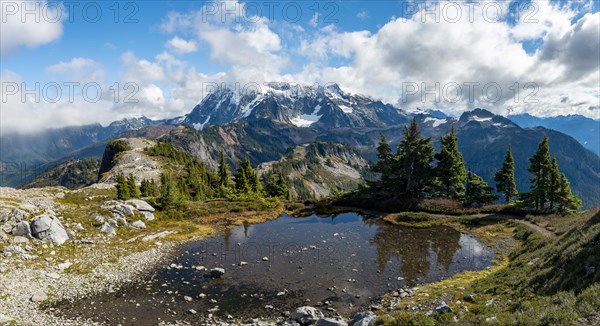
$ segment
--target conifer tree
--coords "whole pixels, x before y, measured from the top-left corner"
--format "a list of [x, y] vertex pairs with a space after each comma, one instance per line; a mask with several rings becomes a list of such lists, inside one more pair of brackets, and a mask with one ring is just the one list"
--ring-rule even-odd
[[171, 175], [163, 173], [161, 174], [161, 178], [160, 197], [157, 199], [163, 209], [168, 208], [172, 208], [179, 207], [183, 201], [183, 197], [179, 191], [178, 187], [172, 179]]
[[225, 151], [221, 150], [220, 155], [220, 161], [218, 170], [219, 172], [219, 179], [218, 183], [220, 187], [227, 188], [229, 188], [231, 180], [231, 173], [230, 175], [229, 167], [225, 159], [224, 152]]
[[392, 161], [394, 156], [385, 136], [382, 132], [380, 135], [380, 141], [377, 148], [378, 154], [377, 153], [378, 160], [372, 170], [375, 172], [381, 173], [381, 180], [385, 182], [389, 177], [391, 173], [392, 169]]
[[291, 194], [289, 188], [285, 179], [280, 172], [278, 175], [272, 178], [267, 184], [265, 189], [268, 196], [273, 197], [277, 197], [289, 200], [291, 199]]
[[559, 170], [557, 162], [556, 157], [553, 157], [551, 162], [549, 174], [549, 178], [548, 191], [547, 197], [549, 202], [549, 210], [552, 211], [554, 210], [555, 206], [560, 200], [559, 198], [561, 189], [561, 174]]
[[548, 200], [548, 191], [550, 179], [549, 173], [551, 168], [550, 153], [548, 143], [548, 139], [545, 135], [543, 139], [540, 143], [534, 155], [529, 159], [530, 163], [529, 172], [533, 174], [533, 176], [530, 180], [530, 191], [527, 197], [527, 204], [532, 207], [537, 211], [545, 210], [546, 201]]
[[449, 136], [441, 136], [441, 149], [439, 153], [435, 154], [434, 158], [438, 161], [434, 171], [437, 179], [441, 187], [442, 194], [446, 197], [458, 199], [464, 194], [466, 177], [467, 177], [466, 172], [464, 159], [458, 147], [458, 140], [452, 127]]
[[569, 181], [565, 175], [561, 173], [560, 178], [560, 185], [558, 194], [557, 199], [558, 210], [562, 212], [566, 212], [569, 210], [577, 210], [582, 207], [582, 203], [580, 199], [572, 194]]
[[509, 146], [503, 162], [502, 166], [495, 176], [494, 179], [496, 183], [496, 188], [498, 192], [503, 194], [506, 203], [510, 203], [513, 199], [518, 193], [516, 186], [514, 171], [514, 161], [512, 153], [511, 147]]
[[126, 178], [121, 174], [120, 174], [116, 176], [116, 185], [115, 185], [117, 192], [117, 198], [120, 200], [127, 200], [131, 198], [130, 196], [129, 187]]
[[237, 192], [242, 194], [246, 194], [250, 192], [250, 188], [246, 174], [245, 170], [242, 166], [236, 171], [235, 180], [235, 187]]
[[463, 203], [470, 205], [475, 203], [482, 204], [488, 204], [493, 202], [498, 197], [492, 193], [493, 188], [488, 185], [481, 177], [469, 171], [467, 175], [467, 179], [465, 193]]
[[140, 198], [140, 193], [139, 189], [136, 184], [133, 174], [129, 174], [128, 178], [127, 179], [127, 186], [129, 193], [129, 197], [132, 198]]
[[415, 118], [414, 117], [409, 127], [405, 127], [404, 132], [404, 136], [398, 147], [396, 164], [394, 164], [394, 169], [393, 174], [400, 183], [396, 186], [397, 191], [409, 196], [420, 197], [424, 188], [428, 183], [432, 174], [431, 163], [433, 159], [434, 149], [431, 143], [431, 138], [422, 138]]

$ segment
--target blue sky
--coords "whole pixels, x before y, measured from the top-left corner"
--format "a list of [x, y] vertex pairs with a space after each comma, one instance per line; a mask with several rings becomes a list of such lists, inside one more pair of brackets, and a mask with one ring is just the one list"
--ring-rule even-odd
[[[404, 109], [435, 108], [454, 114], [478, 106], [503, 114], [509, 106], [513, 112], [527, 112], [535, 115], [582, 114], [597, 118], [600, 113], [598, 48], [600, 44], [598, 26], [600, 3], [596, 1], [540, 1], [522, 0], [494, 2], [376, 1], [194, 1], [104, 2], [18, 1], [2, 0], [2, 63], [0, 69], [3, 83], [25, 85], [71, 82], [97, 82], [107, 95], [112, 84], [136, 83], [139, 101], [135, 104], [101, 100], [93, 103], [80, 99], [66, 101], [31, 103], [3, 86], [2, 127], [19, 128], [23, 125], [59, 125], [97, 122], [106, 123], [122, 117], [144, 115], [155, 118], [170, 117], [187, 113], [205, 94], [199, 87], [209, 82], [242, 83], [281, 80], [302, 83], [336, 82], [345, 90], [378, 98]], [[446, 101], [444, 85], [472, 83], [499, 85], [503, 95], [494, 101], [463, 96], [458, 101]], [[407, 83], [435, 89], [437, 83], [442, 98], [430, 100], [416, 93], [409, 99], [405, 87]], [[38, 8], [38, 12], [21, 17], [23, 6]], [[534, 83], [539, 90], [532, 92], [522, 85]], [[28, 120], [23, 119], [23, 112], [31, 112]], [[50, 22], [59, 13], [63, 19]], [[514, 95], [514, 84], [520, 93]]]

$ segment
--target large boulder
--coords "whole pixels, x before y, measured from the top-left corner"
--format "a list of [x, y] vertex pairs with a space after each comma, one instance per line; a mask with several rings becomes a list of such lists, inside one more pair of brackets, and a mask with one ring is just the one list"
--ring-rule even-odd
[[367, 326], [374, 325], [374, 323], [377, 317], [373, 312], [369, 311], [365, 311], [363, 312], [359, 312], [353, 315], [352, 319], [349, 323], [350, 326]]
[[43, 214], [32, 219], [30, 224], [31, 232], [34, 237], [39, 239], [43, 241], [50, 241], [58, 245], [62, 244], [69, 238], [67, 232], [58, 219], [52, 212], [47, 212]]
[[142, 211], [154, 212], [155, 210], [151, 205], [144, 201], [139, 199], [131, 199], [125, 202], [130, 205], [131, 205], [137, 209], [137, 210]]
[[32, 238], [32, 234], [30, 226], [30, 224], [25, 221], [21, 221], [16, 224], [15, 225], [12, 230], [11, 234], [15, 236], [21, 236], [30, 239]]
[[324, 317], [323, 313], [319, 310], [313, 307], [309, 306], [301, 306], [303, 307], [296, 308], [291, 315], [291, 319], [296, 321], [303, 325], [311, 325], [316, 323], [320, 319]]
[[135, 209], [133, 206], [126, 204], [118, 204], [113, 207], [113, 212], [117, 214], [121, 215], [125, 217], [130, 216], [134, 216], [135, 214]]

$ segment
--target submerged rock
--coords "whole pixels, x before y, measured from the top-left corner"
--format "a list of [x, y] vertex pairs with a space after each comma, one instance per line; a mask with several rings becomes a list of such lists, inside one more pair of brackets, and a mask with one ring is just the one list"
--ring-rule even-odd
[[212, 268], [210, 272], [210, 276], [213, 278], [220, 278], [223, 274], [224, 276], [225, 270], [223, 268]]

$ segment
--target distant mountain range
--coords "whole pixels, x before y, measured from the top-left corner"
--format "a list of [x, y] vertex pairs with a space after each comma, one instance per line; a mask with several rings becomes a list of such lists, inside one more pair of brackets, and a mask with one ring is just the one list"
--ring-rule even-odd
[[[54, 165], [63, 161], [85, 157], [100, 157], [106, 141], [121, 136], [157, 138], [163, 135], [177, 147], [192, 154], [216, 169], [220, 150], [224, 150], [231, 165], [235, 167], [240, 159], [249, 158], [254, 166], [267, 162], [290, 161], [291, 148], [306, 148], [309, 154], [314, 148], [313, 142], [342, 143], [350, 153], [359, 153], [366, 161], [374, 161], [380, 133], [384, 133], [394, 148], [401, 141], [403, 127], [415, 116], [424, 135], [433, 137], [434, 145], [438, 146], [439, 138], [454, 128], [459, 138], [459, 145], [469, 169], [480, 175], [493, 186], [493, 175], [499, 168], [507, 147], [512, 146], [516, 164], [517, 185], [520, 191], [527, 191], [529, 185], [528, 160], [545, 134], [549, 136], [551, 152], [557, 157], [560, 168], [572, 182], [573, 191], [583, 199], [587, 207], [600, 203], [600, 157], [584, 147], [566, 132], [561, 132], [540, 127], [526, 128], [504, 117], [479, 109], [463, 113], [459, 118], [449, 117], [440, 111], [430, 110], [410, 113], [366, 96], [344, 92], [337, 85], [319, 86], [305, 86], [271, 82], [261, 89], [242, 94], [231, 89], [221, 88], [206, 96], [189, 114], [182, 118], [158, 121], [143, 118], [122, 120], [105, 127], [96, 125], [48, 130], [34, 135], [3, 135], [0, 153], [3, 162], [41, 162]], [[1, 184], [18, 185], [25, 182], [14, 177], [9, 180], [4, 176]], [[318, 179], [330, 179], [325, 168]], [[312, 184], [305, 188], [311, 191], [319, 187]], [[361, 166], [356, 159], [349, 166]]]
[[508, 118], [523, 128], [527, 128], [540, 126], [548, 129], [552, 129], [566, 134], [571, 136], [581, 143], [585, 147], [600, 156], [600, 120], [588, 118], [581, 115], [572, 115], [540, 118], [527, 114], [520, 114], [518, 115], [510, 115]]

